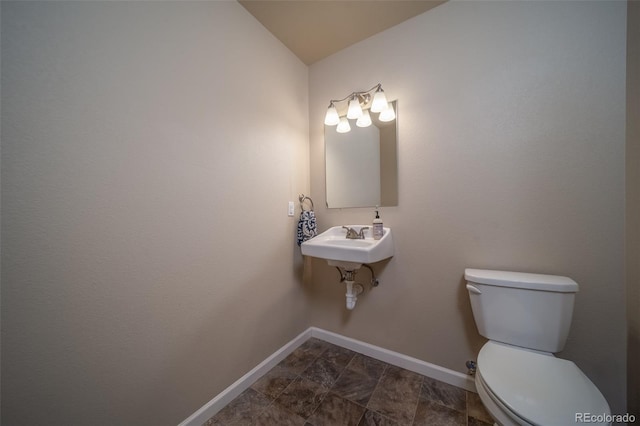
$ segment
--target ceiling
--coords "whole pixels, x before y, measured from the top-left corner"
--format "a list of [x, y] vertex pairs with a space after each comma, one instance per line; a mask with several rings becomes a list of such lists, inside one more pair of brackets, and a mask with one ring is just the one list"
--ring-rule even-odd
[[445, 2], [445, 0], [238, 0], [244, 7], [273, 34], [306, 64], [309, 65], [334, 53], [348, 46], [389, 28]]

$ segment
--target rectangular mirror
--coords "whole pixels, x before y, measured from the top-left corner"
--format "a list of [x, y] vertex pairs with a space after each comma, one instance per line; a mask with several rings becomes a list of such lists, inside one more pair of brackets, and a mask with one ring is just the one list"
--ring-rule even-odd
[[370, 113], [372, 125], [365, 127], [357, 127], [354, 120], [350, 120], [351, 131], [344, 133], [338, 133], [335, 126], [325, 126], [325, 156], [326, 200], [328, 208], [369, 207], [380, 206], [398, 206], [397, 132], [398, 110], [396, 101], [391, 102], [397, 118], [389, 122], [381, 122], [376, 113]]

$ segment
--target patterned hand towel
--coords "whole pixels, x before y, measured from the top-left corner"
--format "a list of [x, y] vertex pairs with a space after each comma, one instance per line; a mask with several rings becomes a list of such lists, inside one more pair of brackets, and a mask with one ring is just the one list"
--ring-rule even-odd
[[298, 223], [297, 234], [297, 243], [299, 247], [303, 242], [312, 238], [317, 235], [317, 227], [315, 215], [313, 211], [301, 211], [300, 218]]

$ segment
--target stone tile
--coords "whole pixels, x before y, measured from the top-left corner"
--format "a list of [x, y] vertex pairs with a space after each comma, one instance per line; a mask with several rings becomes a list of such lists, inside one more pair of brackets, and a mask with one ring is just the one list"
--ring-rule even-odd
[[288, 356], [277, 365], [281, 367], [289, 370], [293, 373], [298, 375], [304, 371], [318, 356], [317, 351], [312, 348], [304, 348], [300, 346]]
[[289, 411], [280, 405], [278, 404], [272, 404], [263, 410], [254, 420], [253, 426], [272, 426], [276, 425], [281, 426], [302, 426], [305, 424], [305, 420], [301, 417]]
[[480, 398], [477, 393], [471, 392], [467, 392], [467, 412], [468, 416], [482, 421], [488, 423], [493, 424], [493, 419], [484, 406]]
[[346, 367], [356, 354], [356, 352], [350, 350], [336, 345], [332, 345], [332, 346], [326, 349], [320, 356], [322, 358], [328, 360], [332, 362], [341, 368]]
[[305, 419], [308, 418], [317, 407], [328, 392], [328, 388], [310, 380], [299, 377], [285, 389], [275, 401], [275, 403], [280, 405]]
[[378, 382], [377, 380], [352, 370], [347, 369], [344, 370], [331, 389], [332, 392], [344, 398], [361, 405], [366, 406]]
[[217, 418], [213, 417], [209, 419], [204, 423], [203, 422], [202, 426], [216, 426], [223, 425], [225, 424], [220, 421], [215, 419]]
[[271, 402], [266, 396], [250, 388], [242, 393], [228, 404], [219, 412], [204, 424], [208, 426], [213, 425], [242, 424], [251, 424], [264, 408], [268, 406]]
[[390, 364], [381, 378], [382, 379], [390, 379], [394, 381], [418, 382], [418, 388], [422, 381], [424, 376], [402, 368]]
[[490, 426], [493, 422], [477, 395], [332, 344], [312, 337], [204, 424], [208, 426], [290, 426], [356, 425], [360, 426], [449, 425]]
[[453, 409], [466, 414], [466, 391], [458, 387], [427, 377], [425, 377], [422, 384], [420, 397], [425, 399]]
[[440, 404], [421, 398], [418, 404], [413, 425], [436, 426], [466, 426], [467, 422], [466, 414]]
[[472, 417], [468, 417], [467, 420], [468, 420], [467, 423], [468, 426], [493, 426], [494, 423], [490, 423], [482, 421], [478, 419]]
[[380, 414], [366, 409], [365, 413], [361, 419], [358, 426], [396, 426], [397, 424], [396, 422], [386, 418]]
[[378, 384], [367, 405], [368, 409], [375, 411], [397, 422], [402, 425], [410, 425], [414, 417], [420, 393], [423, 376], [395, 366], [389, 366], [385, 371]]
[[329, 387], [335, 383], [343, 369], [332, 362], [323, 358], [318, 358], [310, 364], [310, 366], [301, 373], [301, 377], [303, 377], [325, 386]]
[[389, 364], [367, 356], [365, 355], [356, 353], [356, 354], [347, 367], [349, 369], [366, 375], [377, 380], [380, 378]]
[[276, 366], [255, 382], [251, 387], [255, 390], [262, 393], [272, 400], [276, 398], [286, 387], [298, 377], [296, 374], [289, 370], [280, 366]]
[[365, 411], [364, 407], [355, 403], [340, 397], [330, 392], [323, 400], [319, 406], [308, 420], [308, 422], [315, 426], [357, 426], [361, 418]]
[[331, 347], [334, 347], [335, 345], [320, 339], [314, 338], [312, 337], [299, 346], [297, 349], [303, 352], [315, 355], [316, 357], [321, 355], [324, 351]]

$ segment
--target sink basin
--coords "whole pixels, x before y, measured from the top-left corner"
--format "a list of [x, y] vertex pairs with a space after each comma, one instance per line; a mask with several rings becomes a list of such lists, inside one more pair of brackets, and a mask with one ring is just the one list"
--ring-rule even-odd
[[364, 231], [365, 239], [347, 239], [345, 229], [340, 226], [333, 227], [311, 239], [301, 243], [301, 250], [303, 255], [326, 259], [330, 265], [343, 267], [350, 270], [358, 269], [363, 264], [371, 264], [392, 257], [394, 253], [394, 248], [391, 229], [385, 227], [383, 237], [379, 240], [373, 240], [371, 225], [346, 225], [359, 232], [362, 227], [370, 226]]

